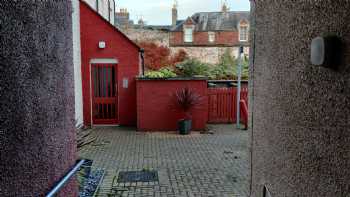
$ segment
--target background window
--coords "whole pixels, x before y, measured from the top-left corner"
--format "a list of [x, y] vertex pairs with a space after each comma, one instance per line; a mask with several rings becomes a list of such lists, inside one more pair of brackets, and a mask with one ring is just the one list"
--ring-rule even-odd
[[240, 33], [239, 31], [239, 40], [242, 41], [248, 41], [248, 26], [246, 25], [241, 25], [239, 29]]
[[185, 28], [184, 31], [184, 42], [193, 42], [193, 29], [191, 28]]
[[215, 32], [209, 32], [208, 35], [208, 41], [212, 43], [215, 42]]

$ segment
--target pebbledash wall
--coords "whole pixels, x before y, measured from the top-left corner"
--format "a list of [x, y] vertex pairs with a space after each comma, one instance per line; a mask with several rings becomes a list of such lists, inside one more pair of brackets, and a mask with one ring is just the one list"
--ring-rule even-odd
[[138, 116], [137, 126], [139, 131], [173, 131], [177, 130], [177, 121], [183, 118], [184, 114], [173, 108], [173, 100], [172, 94], [185, 87], [188, 87], [203, 97], [202, 106], [193, 111], [193, 130], [204, 130], [208, 119], [207, 80], [205, 79], [158, 79], [147, 79], [139, 78], [137, 81], [137, 118]]
[[[118, 61], [117, 67], [118, 101], [118, 117], [120, 125], [136, 125], [136, 83], [135, 79], [140, 73], [140, 62], [139, 47], [129, 39], [122, 33], [92, 9], [89, 5], [82, 1], [80, 1], [80, 19], [81, 41], [82, 75], [84, 123], [84, 125], [91, 125], [91, 102], [90, 81], [91, 77], [90, 72], [91, 67], [90, 62], [91, 60], [100, 58], [115, 59]], [[98, 46], [99, 41], [104, 41], [107, 47], [101, 50]], [[124, 80], [129, 82], [125, 87], [123, 84]]]
[[[252, 1], [253, 9], [253, 29], [252, 60], [250, 88], [251, 102], [250, 100], [252, 127], [252, 190], [251, 197], [262, 197], [264, 184], [268, 189], [272, 197], [348, 197], [350, 193], [350, 33], [350, 1], [339, 1], [329, 0], [315, 1], [297, 0], [293, 1], [258, 0]], [[316, 37], [324, 35], [338, 35], [343, 41], [344, 51], [339, 53], [342, 59], [341, 65], [336, 70], [320, 66], [315, 66], [310, 63], [311, 40]]]
[[[74, 166], [76, 159], [76, 140], [74, 122], [74, 81], [72, 33], [72, 6], [71, 1], [38, 1], [28, 0], [18, 1], [2, 0], [0, 4], [0, 130], [0, 196], [43, 196]], [[72, 197], [77, 196], [78, 186], [72, 182], [65, 186], [60, 196], [67, 196]]]

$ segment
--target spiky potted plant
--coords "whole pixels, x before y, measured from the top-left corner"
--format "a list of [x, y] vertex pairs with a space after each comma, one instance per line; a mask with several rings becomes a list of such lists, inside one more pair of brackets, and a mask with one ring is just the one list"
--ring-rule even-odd
[[179, 120], [178, 121], [178, 128], [181, 135], [185, 135], [189, 134], [192, 128], [192, 113], [193, 109], [198, 108], [201, 103], [202, 97], [198, 94], [192, 90], [190, 88], [186, 87], [175, 92], [173, 96], [174, 98], [175, 109], [180, 110], [183, 112], [184, 116], [185, 117]]

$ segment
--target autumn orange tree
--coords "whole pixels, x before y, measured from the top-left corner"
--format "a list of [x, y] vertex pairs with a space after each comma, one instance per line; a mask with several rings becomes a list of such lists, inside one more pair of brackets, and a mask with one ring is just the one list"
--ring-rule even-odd
[[174, 66], [176, 63], [184, 61], [187, 57], [187, 53], [183, 50], [180, 50], [172, 56], [169, 48], [165, 46], [159, 45], [153, 42], [141, 42], [139, 43], [138, 43], [140, 47], [144, 49], [145, 53], [144, 52], [145, 61], [145, 65], [147, 69], [152, 70], [158, 70], [164, 67], [169, 66]]

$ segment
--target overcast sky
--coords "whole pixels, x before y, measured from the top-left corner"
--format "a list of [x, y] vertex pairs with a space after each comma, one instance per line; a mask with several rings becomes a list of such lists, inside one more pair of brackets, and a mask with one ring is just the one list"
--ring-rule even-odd
[[[117, 0], [116, 2], [118, 11], [121, 8], [127, 8], [130, 13], [132, 19], [136, 23], [141, 15], [148, 25], [171, 25], [171, 10], [174, 0]], [[213, 11], [217, 11], [221, 10], [221, 5], [222, 0], [178, 0], [178, 9], [179, 19], [184, 19], [192, 15], [196, 12]], [[230, 10], [239, 11], [247, 11], [250, 9], [250, 5], [249, 0], [228, 0]]]

